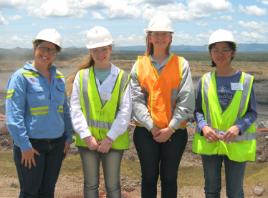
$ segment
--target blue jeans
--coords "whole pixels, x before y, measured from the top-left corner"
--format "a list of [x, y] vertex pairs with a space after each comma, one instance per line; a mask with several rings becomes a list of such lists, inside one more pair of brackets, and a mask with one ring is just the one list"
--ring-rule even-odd
[[220, 198], [221, 184], [221, 173], [222, 163], [224, 163], [225, 170], [226, 186], [226, 193], [228, 198], [244, 198], [243, 185], [244, 175], [246, 164], [246, 162], [237, 162], [230, 160], [229, 160], [227, 156], [215, 155], [210, 156], [206, 155], [202, 155], [202, 160], [204, 172], [205, 184], [205, 189], [204, 187], [206, 198]]
[[53, 198], [54, 196], [55, 185], [57, 181], [59, 174], [62, 162], [64, 158], [64, 150], [65, 138], [61, 137], [62, 138], [55, 139], [51, 141], [49, 140], [30, 140], [32, 144], [33, 148], [35, 148], [41, 155], [35, 155], [36, 166], [29, 169], [25, 167], [25, 166], [21, 164], [21, 152], [20, 148], [14, 145], [13, 151], [13, 155], [16, 167], [20, 185], [20, 193], [19, 198]]
[[184, 152], [188, 137], [187, 130], [177, 130], [166, 143], [159, 143], [154, 140], [151, 133], [146, 128], [142, 127], [136, 127], [134, 133], [133, 138], [141, 165], [142, 181], [141, 198], [156, 198], [157, 194], [157, 183], [160, 173], [161, 185], [161, 198], [177, 198], [177, 181], [178, 169], [183, 152]]
[[99, 177], [100, 161], [102, 164], [103, 169], [107, 198], [121, 198], [120, 172], [121, 158], [122, 160], [123, 150], [115, 150], [111, 149], [108, 153], [103, 154], [96, 151], [92, 151], [86, 148], [79, 147], [79, 151], [82, 163], [83, 170], [84, 174], [84, 198], [99, 198]]

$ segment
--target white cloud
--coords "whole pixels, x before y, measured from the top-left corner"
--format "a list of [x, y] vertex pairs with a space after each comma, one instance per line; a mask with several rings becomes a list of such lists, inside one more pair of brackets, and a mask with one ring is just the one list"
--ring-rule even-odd
[[193, 36], [187, 33], [182, 31], [182, 32], [175, 33], [173, 36], [173, 37], [172, 41], [173, 45], [182, 45], [189, 44], [193, 42]]
[[0, 0], [0, 6], [1, 8], [6, 7], [18, 7], [22, 5], [26, 4], [30, 1], [24, 0]]
[[141, 2], [150, 4], [158, 6], [156, 5], [164, 5], [173, 3], [177, 2], [174, 0], [142, 0], [137, 2], [143, 3]]
[[228, 1], [224, 0], [217, 0], [213, 1], [207, 0], [189, 0], [188, 4], [178, 3], [173, 2], [173, 3], [158, 6], [146, 4], [143, 8], [144, 18], [151, 18], [151, 16], [153, 16], [157, 13], [163, 14], [167, 14], [170, 17], [179, 21], [190, 21], [196, 19], [203, 18], [208, 16], [214, 12], [230, 10], [231, 9], [231, 5]]
[[29, 6], [28, 9], [30, 13], [36, 16], [41, 17], [57, 16], [57, 17], [76, 16], [80, 17], [84, 15], [86, 12], [81, 6], [80, 2], [76, 0], [56, 0], [58, 1], [52, 0], [47, 0], [37, 7], [38, 5]]
[[196, 24], [203, 27], [207, 27], [209, 25], [208, 22], [203, 21], [200, 21], [196, 22]]
[[267, 40], [264, 35], [263, 35], [259, 33], [250, 31], [251, 32], [244, 31], [243, 33], [242, 31], [240, 35], [242, 35], [238, 38], [240, 43], [250, 43], [254, 42], [259, 43], [264, 43], [266, 39], [266, 43], [267, 41]]
[[9, 20], [14, 21], [22, 19], [22, 16], [18, 15], [12, 15], [14, 16], [10, 16], [9, 19]]
[[143, 17], [149, 20], [153, 16], [157, 15], [158, 14], [163, 14], [163, 15], [167, 14], [170, 18], [175, 19], [179, 21], [188, 21], [195, 17], [194, 16], [193, 17], [189, 11], [188, 13], [187, 7], [184, 5], [180, 3], [172, 5], [171, 4], [159, 6], [157, 9], [153, 6], [148, 4], [143, 6], [142, 11], [143, 9]]
[[24, 40], [22, 38], [16, 35], [13, 35], [11, 38], [12, 41], [17, 42], [22, 42]]
[[121, 35], [114, 37], [115, 42], [115, 46], [120, 46], [137, 45], [144, 45], [145, 43], [145, 36], [139, 35], [134, 34], [126, 36], [127, 35], [123, 35], [119, 34]]
[[247, 21], [239, 21], [239, 25], [245, 28], [247, 28], [255, 31], [260, 33], [264, 33], [268, 32], [268, 24], [267, 22], [263, 22], [249, 21], [245, 22]]
[[106, 8], [108, 9], [107, 13], [107, 17], [110, 18], [135, 18], [139, 16], [141, 11], [136, 6], [129, 4], [125, 1], [111, 1], [110, 5]]
[[225, 21], [232, 21], [232, 16], [228, 16], [224, 15], [226, 16], [220, 16], [219, 18]]
[[209, 16], [214, 12], [230, 10], [232, 4], [226, 0], [191, 0], [184, 2], [173, 0], [127, 0], [129, 1], [121, 0], [55, 0], [14, 0], [6, 1], [0, 0], [0, 5], [2, 4], [6, 6], [20, 6], [21, 9], [27, 10], [29, 14], [39, 17], [62, 17], [75, 16], [81, 17], [88, 13], [95, 19], [124, 18], [124, 19], [141, 17], [144, 18], [150, 18], [160, 12], [166, 14], [173, 19], [180, 21], [189, 21]]
[[189, 0], [189, 9], [195, 12], [199, 13], [203, 12], [208, 13], [215, 11], [223, 11], [227, 10], [231, 8], [231, 5], [229, 1], [225, 0], [213, 0], [215, 1], [207, 0]]
[[0, 48], [9, 48], [22, 47], [31, 48], [32, 46], [32, 38], [28, 37], [30, 36], [20, 35], [21, 36], [15, 35], [7, 35], [5, 36], [1, 35], [0, 38], [1, 39]]
[[260, 1], [264, 4], [268, 4], [268, 0], [262, 0]]
[[84, 7], [89, 7], [98, 5], [101, 1], [99, 0], [81, 0], [81, 5]]
[[4, 18], [5, 17], [1, 15], [1, 12], [0, 15], [0, 25], [7, 25], [8, 23], [8, 21]]
[[208, 16], [214, 12], [216, 12], [230, 10], [232, 6], [230, 2], [225, 0], [213, 0], [215, 1], [207, 0], [189, 0], [189, 4], [188, 5], [189, 9], [188, 13], [189, 12], [191, 16], [195, 16], [192, 18], [202, 18]]
[[92, 17], [95, 19], [100, 19], [100, 20], [104, 19], [104, 15], [98, 12], [94, 11], [92, 12], [91, 13]]
[[244, 6], [240, 5], [239, 8], [242, 12], [250, 15], [262, 16], [266, 14], [266, 9], [258, 7], [259, 6], [254, 5], [248, 6]]

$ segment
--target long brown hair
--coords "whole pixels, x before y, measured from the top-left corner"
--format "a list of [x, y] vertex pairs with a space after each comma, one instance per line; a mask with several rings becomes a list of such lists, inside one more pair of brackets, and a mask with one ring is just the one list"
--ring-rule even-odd
[[[152, 42], [151, 44], [149, 40], [149, 36], [150, 36], [152, 32], [148, 32], [146, 36], [146, 49], [145, 54], [146, 56], [153, 55], [154, 51], [154, 48]], [[171, 36], [171, 41], [167, 47], [166, 49], [166, 53], [169, 54], [171, 44], [172, 40], [172, 33]]]
[[94, 66], [95, 63], [93, 59], [91, 54], [89, 54], [78, 66], [76, 70], [67, 77], [66, 82], [66, 86], [67, 96], [71, 96], [73, 85], [74, 80], [76, 75], [80, 70], [88, 68]]

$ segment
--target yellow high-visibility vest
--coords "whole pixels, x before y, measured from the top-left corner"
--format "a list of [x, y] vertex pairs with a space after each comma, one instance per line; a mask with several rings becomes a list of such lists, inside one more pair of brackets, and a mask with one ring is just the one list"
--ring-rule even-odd
[[[114, 121], [120, 104], [121, 99], [128, 84], [129, 80], [129, 75], [122, 70], [121, 69], [119, 73], [112, 92], [110, 100], [106, 101], [103, 105], [100, 97], [96, 83], [94, 74], [93, 67], [88, 68], [90, 69], [84, 69], [79, 71], [80, 79], [80, 101], [83, 113], [87, 121], [89, 128], [92, 134], [98, 141], [106, 138], [106, 136]], [[127, 149], [129, 146], [129, 139], [128, 130], [114, 140], [112, 144], [112, 149]], [[86, 143], [77, 134], [75, 140], [77, 146], [87, 147]]]
[[[217, 131], [227, 131], [230, 127], [234, 125], [237, 119], [242, 118], [245, 114], [248, 108], [249, 103], [250, 95], [252, 88], [254, 77], [246, 73], [242, 72], [240, 82], [243, 86], [243, 90], [237, 90], [234, 95], [232, 100], [225, 111], [222, 111], [218, 98], [216, 84], [215, 72], [211, 72], [206, 74], [202, 77], [201, 85], [202, 101], [202, 107], [206, 121], [207, 121], [208, 125], [215, 129]], [[223, 141], [211, 142], [207, 142], [204, 136], [203, 136], [198, 132], [195, 133], [192, 148], [193, 152], [198, 154], [211, 155], [226, 155], [231, 160], [239, 162], [250, 161], [255, 161], [256, 151], [256, 125], [254, 122], [250, 127], [239, 136], [237, 136], [233, 142], [227, 143]]]

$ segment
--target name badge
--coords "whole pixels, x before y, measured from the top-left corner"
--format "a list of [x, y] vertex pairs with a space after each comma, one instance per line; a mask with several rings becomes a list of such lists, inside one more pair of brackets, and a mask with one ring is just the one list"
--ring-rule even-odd
[[243, 90], [243, 84], [241, 83], [231, 83], [231, 90], [237, 91], [238, 90]]
[[106, 101], [109, 100], [110, 100], [111, 96], [111, 94], [106, 92], [102, 92], [101, 94], [101, 98]]

